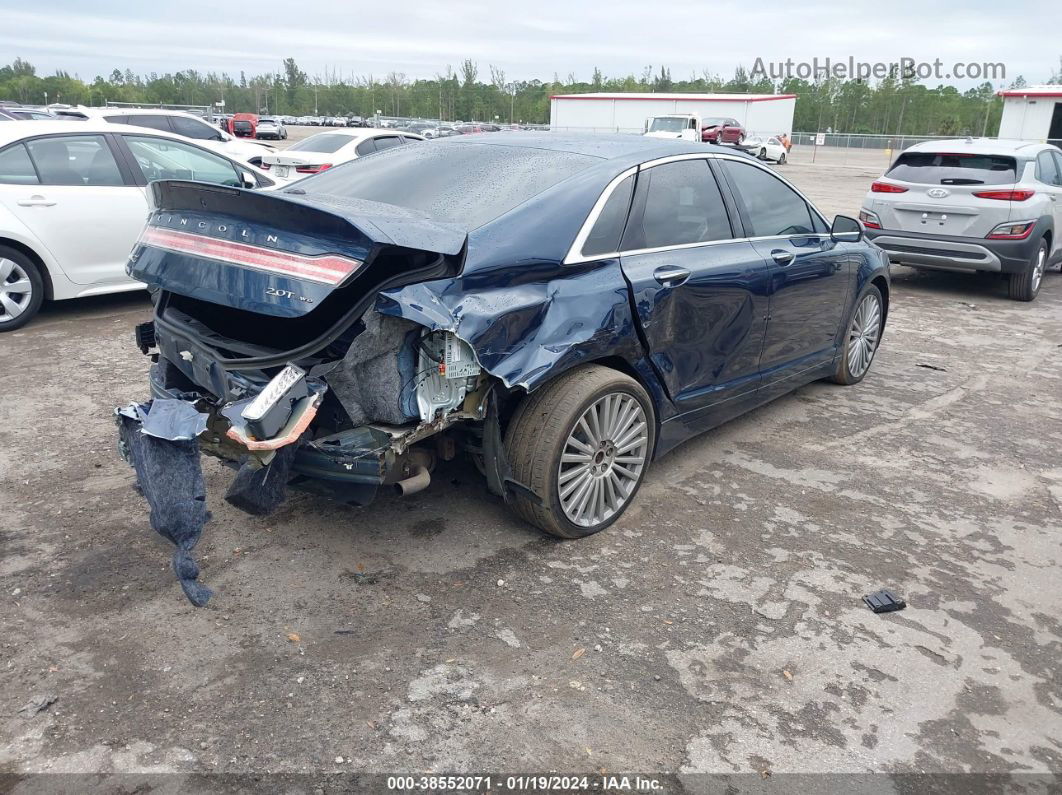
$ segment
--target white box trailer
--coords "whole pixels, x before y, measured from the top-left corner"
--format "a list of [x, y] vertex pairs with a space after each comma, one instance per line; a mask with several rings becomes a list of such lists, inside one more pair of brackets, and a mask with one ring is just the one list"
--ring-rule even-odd
[[998, 134], [999, 138], [1053, 143], [1062, 146], [1062, 85], [1045, 85], [1000, 91], [999, 95], [1004, 99], [1003, 111]]
[[668, 114], [695, 114], [703, 118], [725, 117], [734, 118], [744, 126], [748, 135], [777, 135], [783, 133], [792, 134], [796, 94], [736, 94], [626, 93], [589, 93], [551, 96], [550, 130], [566, 132], [642, 134], [647, 118]]

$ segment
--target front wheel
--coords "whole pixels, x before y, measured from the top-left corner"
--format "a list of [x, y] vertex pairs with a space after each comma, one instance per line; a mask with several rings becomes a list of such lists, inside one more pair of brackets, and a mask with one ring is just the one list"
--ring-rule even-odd
[[786, 163], [787, 159], [786, 153], [783, 151], [779, 156], [777, 163], [781, 165]]
[[766, 160], [767, 156], [767, 153], [765, 148], [761, 148], [758, 155], [759, 159], [764, 160]]
[[876, 286], [870, 285], [855, 306], [846, 334], [845, 341], [835, 373], [830, 380], [843, 385], [851, 385], [860, 382], [869, 370], [880, 340], [883, 317], [882, 294]]
[[647, 471], [655, 440], [655, 420], [649, 396], [637, 381], [622, 373], [596, 364], [570, 371], [526, 398], [518, 408], [506, 432], [506, 451], [515, 480], [530, 489], [531, 495], [516, 491], [510, 504], [518, 516], [561, 539], [583, 537], [602, 531], [620, 517], [633, 500]]
[[43, 277], [34, 262], [17, 250], [0, 246], [0, 332], [15, 330], [25, 325], [38, 311], [43, 301], [44, 293]]
[[1041, 241], [1028, 266], [1023, 272], [1009, 274], [1009, 295], [1010, 299], [1028, 302], [1035, 299], [1040, 289], [1046, 265], [1048, 253], [1048, 245], [1046, 239]]

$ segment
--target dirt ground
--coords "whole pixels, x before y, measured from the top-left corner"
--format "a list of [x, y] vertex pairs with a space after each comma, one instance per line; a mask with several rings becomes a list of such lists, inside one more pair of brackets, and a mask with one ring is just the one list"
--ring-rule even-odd
[[[169, 569], [169, 549], [151, 531], [130, 470], [116, 456], [112, 406], [146, 397], [146, 361], [132, 344], [132, 327], [150, 316], [145, 295], [127, 295], [51, 305], [26, 329], [0, 337], [0, 672], [0, 790], [47, 791], [55, 780], [32, 773], [90, 773], [105, 788], [111, 774], [176, 774], [279, 772], [302, 774], [323, 792], [338, 771], [637, 771], [771, 775], [789, 773], [1062, 772], [1062, 577], [1062, 274], [1050, 272], [1037, 302], [1009, 302], [1001, 280], [896, 270], [890, 320], [873, 370], [858, 387], [814, 384], [683, 446], [654, 465], [633, 509], [611, 530], [582, 541], [556, 542], [513, 519], [469, 464], [442, 465], [425, 492], [356, 510], [297, 494], [269, 519], [251, 518], [221, 501], [232, 472], [209, 460], [205, 466], [212, 519], [196, 552], [215, 597], [205, 610], [189, 606]], [[876, 168], [790, 164], [782, 170], [829, 213], [854, 213]], [[882, 587], [894, 588], [910, 602], [904, 612], [874, 616], [860, 598]], [[39, 712], [29, 702], [55, 699]]]

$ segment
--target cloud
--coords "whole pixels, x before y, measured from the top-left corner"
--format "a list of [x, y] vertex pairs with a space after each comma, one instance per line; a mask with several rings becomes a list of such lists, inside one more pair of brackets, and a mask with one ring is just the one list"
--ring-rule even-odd
[[[1054, 51], [1030, 47], [1031, 33], [1023, 26], [1000, 26], [998, 6], [988, 0], [969, 0], [961, 13], [911, 0], [895, 0], [891, 5], [847, 0], [820, 0], [806, 4], [757, 4], [742, 0], [677, 0], [649, 5], [642, 0], [542, 1], [532, 4], [475, 0], [413, 0], [392, 4], [338, 4], [329, 0], [262, 0], [252, 3], [97, 0], [89, 14], [80, 0], [51, 0], [47, 10], [5, 9], [0, 44], [6, 52], [33, 62], [42, 74], [63, 68], [87, 78], [119, 68], [142, 73], [185, 69], [256, 73], [279, 70], [283, 58], [293, 56], [308, 74], [323, 74], [326, 67], [349, 75], [401, 71], [411, 78], [431, 76], [469, 57], [479, 63], [481, 75], [494, 63], [512, 79], [550, 79], [555, 72], [587, 79], [595, 66], [610, 76], [638, 75], [647, 66], [667, 65], [676, 79], [705, 70], [728, 77], [737, 65], [751, 66], [758, 56], [768, 61], [854, 58], [865, 61], [930, 60], [1005, 62], [1010, 80], [1022, 72], [1031, 82], [1045, 77], [1056, 64]], [[1053, 12], [1047, 0], [1017, 0], [1007, 5], [1010, 19], [1049, 18]]]

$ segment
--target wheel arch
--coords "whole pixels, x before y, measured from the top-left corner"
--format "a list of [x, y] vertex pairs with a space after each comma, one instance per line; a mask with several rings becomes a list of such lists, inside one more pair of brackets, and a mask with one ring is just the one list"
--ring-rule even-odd
[[51, 274], [47, 265], [41, 256], [29, 246], [17, 240], [7, 237], [0, 236], [0, 246], [5, 246], [15, 250], [22, 254], [32, 261], [38, 268], [44, 287], [44, 300], [53, 300], [54, 291], [52, 281]]
[[[876, 286], [881, 294], [882, 298], [882, 316], [881, 329], [884, 330], [888, 316], [890, 301], [890, 288], [889, 281], [883, 274], [879, 274], [870, 280], [870, 284]], [[880, 335], [879, 337], [879, 346], [880, 344]]]

